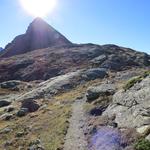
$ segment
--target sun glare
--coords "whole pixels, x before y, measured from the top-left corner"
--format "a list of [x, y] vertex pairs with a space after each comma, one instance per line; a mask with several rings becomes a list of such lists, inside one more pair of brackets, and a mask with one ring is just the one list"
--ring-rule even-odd
[[56, 5], [56, 0], [20, 0], [21, 4], [28, 13], [29, 13], [35, 17], [44, 17], [53, 11]]

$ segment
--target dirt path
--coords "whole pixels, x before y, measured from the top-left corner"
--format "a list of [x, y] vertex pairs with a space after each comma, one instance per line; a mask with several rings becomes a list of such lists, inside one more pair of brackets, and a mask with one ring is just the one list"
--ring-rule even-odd
[[86, 142], [83, 130], [83, 127], [85, 123], [86, 117], [85, 119], [84, 113], [83, 106], [85, 102], [85, 100], [83, 99], [79, 99], [81, 100], [77, 100], [74, 102], [72, 107], [73, 107], [72, 117], [70, 119], [70, 124], [67, 135], [66, 134], [66, 138], [64, 146], [64, 150], [87, 150], [87, 142]]

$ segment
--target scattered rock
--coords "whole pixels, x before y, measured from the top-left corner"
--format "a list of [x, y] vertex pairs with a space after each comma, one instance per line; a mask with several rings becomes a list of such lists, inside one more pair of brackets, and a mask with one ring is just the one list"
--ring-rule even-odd
[[8, 81], [1, 83], [0, 82], [0, 87], [4, 89], [9, 89], [13, 90], [18, 91], [17, 85], [18, 86], [19, 85], [21, 81], [11, 80], [13, 81]]
[[6, 113], [0, 116], [0, 120], [4, 120], [7, 121], [13, 118], [13, 114], [10, 114]]
[[17, 113], [16, 115], [19, 117], [23, 117], [23, 116], [27, 115], [28, 111], [29, 113], [28, 108], [21, 108]]
[[28, 150], [45, 150], [43, 146], [42, 147], [40, 139], [36, 139], [38, 140], [32, 141], [29, 145], [29, 146]]
[[86, 94], [87, 100], [89, 102], [90, 102], [96, 99], [100, 96], [106, 96], [113, 95], [115, 93], [116, 89], [114, 84], [101, 84], [103, 85], [93, 87], [89, 87]]
[[0, 134], [6, 134], [12, 131], [12, 129], [7, 127], [7, 128], [2, 129], [0, 132]]
[[0, 100], [0, 107], [4, 107], [10, 105], [12, 103], [10, 101], [4, 100]]

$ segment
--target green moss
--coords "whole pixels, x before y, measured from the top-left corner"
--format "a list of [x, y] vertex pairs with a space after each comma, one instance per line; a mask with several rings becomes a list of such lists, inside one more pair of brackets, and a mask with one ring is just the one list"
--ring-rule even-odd
[[140, 139], [135, 145], [135, 149], [138, 150], [150, 150], [150, 141], [144, 139]]
[[136, 76], [138, 77], [135, 77], [127, 81], [127, 83], [123, 86], [125, 87], [123, 87], [125, 91], [129, 89], [133, 86], [134, 86], [134, 84], [141, 82], [143, 78], [140, 76]]
[[146, 70], [142, 76], [144, 78], [145, 78], [150, 75], [150, 71], [148, 70], [147, 72]]
[[134, 77], [127, 81], [127, 82], [123, 87], [123, 88], [125, 91], [129, 89], [137, 83], [141, 82], [143, 79], [150, 75], [150, 71], [146, 71], [140, 76]]

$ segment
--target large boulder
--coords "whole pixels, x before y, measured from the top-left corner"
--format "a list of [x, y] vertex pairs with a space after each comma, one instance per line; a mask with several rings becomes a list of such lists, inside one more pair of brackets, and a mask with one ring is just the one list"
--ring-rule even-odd
[[107, 76], [107, 70], [103, 68], [91, 68], [93, 69], [89, 69], [83, 73], [82, 77], [86, 80], [94, 80], [99, 78], [102, 79]]
[[22, 108], [27, 108], [29, 112], [34, 112], [38, 110], [40, 106], [39, 105], [35, 100], [31, 99], [26, 99], [22, 101], [21, 109]]
[[113, 95], [115, 93], [116, 89], [115, 85], [113, 84], [100, 84], [102, 85], [91, 87], [89, 87], [86, 94], [87, 100], [88, 102], [92, 101], [96, 99], [100, 96], [106, 96]]
[[142, 126], [149, 125], [150, 123], [150, 82], [150, 76], [148, 76], [139, 83], [137, 83], [132, 87], [126, 91], [122, 90], [118, 91], [113, 97], [113, 102], [106, 110], [103, 114], [106, 115], [110, 116], [115, 114], [116, 116], [115, 122], [117, 122], [120, 127], [126, 127], [137, 128], [141, 128]]

